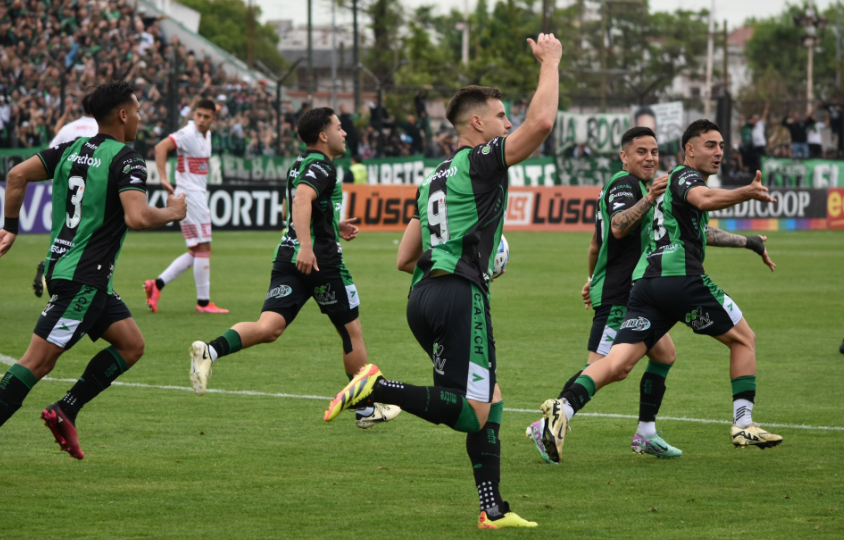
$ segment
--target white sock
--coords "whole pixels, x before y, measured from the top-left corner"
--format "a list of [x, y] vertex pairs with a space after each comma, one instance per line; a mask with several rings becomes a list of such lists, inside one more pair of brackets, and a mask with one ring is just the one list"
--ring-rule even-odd
[[374, 415], [374, 406], [369, 406], [364, 408], [356, 410], [356, 413], [363, 417], [367, 417], [372, 415], [373, 413]]
[[218, 358], [218, 354], [216, 350], [213, 346], [209, 345], [208, 348], [212, 363], [213, 362]]
[[569, 421], [571, 420], [575, 413], [575, 411], [574, 410], [566, 399], [562, 399], [564, 413]]
[[656, 434], [655, 421], [649, 422], [645, 422], [639, 421], [638, 424], [637, 433], [641, 436], [646, 438], [651, 437]]
[[197, 300], [210, 300], [210, 251], [199, 251], [195, 253], [194, 275], [197, 294]]
[[744, 428], [752, 424], [752, 412], [754, 404], [750, 401], [745, 399], [736, 399], [734, 402], [734, 424], [739, 427]]
[[191, 252], [187, 252], [178, 257], [160, 274], [159, 278], [166, 284], [176, 279], [180, 275], [194, 264], [194, 257]]

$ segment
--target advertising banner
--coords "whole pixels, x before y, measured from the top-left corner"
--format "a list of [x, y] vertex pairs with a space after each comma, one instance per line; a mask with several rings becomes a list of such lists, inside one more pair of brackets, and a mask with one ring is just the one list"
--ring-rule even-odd
[[662, 103], [643, 106], [634, 106], [631, 110], [633, 117], [633, 126], [642, 126], [651, 128], [657, 135], [657, 139], [660, 147], [671, 142], [680, 141], [685, 127], [683, 101], [675, 101], [677, 102]]
[[786, 219], [790, 218], [805, 219], [820, 219], [826, 217], [827, 197], [827, 189], [807, 189], [803, 190], [791, 189], [778, 189], [774, 188], [769, 191], [771, 196], [776, 199], [776, 203], [768, 203], [754, 200], [745, 202], [723, 210], [710, 212], [710, 218], [723, 219]]
[[829, 229], [844, 229], [844, 188], [834, 188], [829, 190], [828, 189], [827, 212], [827, 225]]
[[762, 164], [763, 184], [769, 187], [804, 188], [824, 189], [838, 187], [844, 187], [844, 161], [815, 159], [799, 160], [776, 158], [763, 158]]
[[623, 134], [631, 127], [631, 115], [627, 113], [602, 113], [582, 114], [559, 111], [555, 128], [555, 138], [558, 148], [584, 143], [594, 152], [605, 154], [618, 152]]

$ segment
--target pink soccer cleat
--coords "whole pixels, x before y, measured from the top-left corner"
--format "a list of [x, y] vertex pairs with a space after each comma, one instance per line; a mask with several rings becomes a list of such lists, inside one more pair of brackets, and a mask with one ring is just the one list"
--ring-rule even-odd
[[196, 305], [196, 313], [213, 313], [222, 314], [229, 313], [229, 310], [222, 308], [217, 307], [213, 302], [209, 302], [208, 306], [204, 306]]
[[66, 451], [70, 456], [80, 460], [84, 459], [84, 454], [79, 445], [76, 430], [74, 425], [61, 409], [58, 403], [54, 403], [43, 410], [41, 416], [45, 423], [52, 433], [56, 441], [60, 446], [62, 451]]
[[157, 313], [158, 307], [158, 301], [162, 292], [157, 288], [155, 280], [146, 280], [143, 285], [146, 295], [146, 302], [148, 309], [154, 313]]

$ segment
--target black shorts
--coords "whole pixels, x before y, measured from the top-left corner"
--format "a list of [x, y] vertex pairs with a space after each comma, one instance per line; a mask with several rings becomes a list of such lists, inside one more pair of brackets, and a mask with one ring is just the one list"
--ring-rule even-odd
[[358, 318], [360, 299], [351, 275], [344, 265], [324, 267], [318, 272], [314, 271], [308, 276], [298, 270], [295, 264], [288, 262], [275, 262], [273, 268], [270, 286], [262, 310], [277, 313], [283, 316], [287, 325], [291, 324], [308, 299], [313, 297], [319, 306], [321, 312], [327, 315], [335, 325], [344, 325]]
[[416, 339], [432, 360], [435, 385], [451, 389], [470, 399], [491, 404], [496, 380], [496, 357], [488, 295], [477, 286], [464, 278], [451, 275], [423, 279], [411, 291], [407, 307], [407, 321]]
[[634, 343], [645, 342], [648, 350], [679, 321], [685, 324], [698, 334], [718, 336], [726, 333], [742, 320], [742, 312], [732, 299], [706, 275], [687, 276], [645, 278], [638, 280], [634, 285], [627, 308], [627, 315], [615, 339], [615, 343]]
[[65, 280], [53, 280], [48, 285], [48, 291], [52, 295], [36, 325], [34, 333], [45, 340], [66, 350], [74, 346], [86, 333], [92, 341], [97, 341], [112, 324], [131, 317], [131, 312], [116, 292], [109, 294], [91, 286]]
[[627, 307], [624, 305], [609, 304], [611, 305], [602, 305], [596, 308], [587, 348], [591, 352], [606, 356], [609, 352], [615, 340], [617, 333], [625, 319]]

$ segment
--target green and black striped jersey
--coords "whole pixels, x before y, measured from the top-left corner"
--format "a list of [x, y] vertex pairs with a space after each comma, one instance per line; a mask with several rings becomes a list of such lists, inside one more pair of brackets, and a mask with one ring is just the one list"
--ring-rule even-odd
[[336, 169], [331, 160], [318, 151], [307, 150], [297, 158], [288, 173], [287, 186], [287, 214], [288, 228], [276, 250], [273, 262], [296, 262], [300, 247], [292, 216], [293, 203], [299, 184], [307, 184], [318, 194], [312, 203], [311, 214], [310, 233], [313, 250], [319, 265], [343, 265], [342, 249], [340, 245], [339, 223], [342, 200], [342, 186], [337, 177]]
[[634, 272], [633, 279], [657, 277], [705, 275], [703, 267], [707, 232], [708, 214], [687, 202], [686, 197], [690, 189], [700, 186], [707, 187], [703, 176], [695, 169], [684, 165], [676, 167], [672, 172], [667, 190], [658, 200], [653, 212], [654, 216], [648, 244], [639, 261]]
[[49, 177], [53, 178], [52, 205], [51, 247], [46, 260], [45, 275], [48, 280], [68, 280], [84, 284], [111, 293], [114, 269], [128, 229], [119, 193], [128, 190], [136, 190], [146, 193], [147, 172], [145, 162], [139, 153], [108, 135], [98, 134], [92, 138], [84, 137], [38, 152]]
[[508, 194], [508, 168], [504, 156], [505, 138], [497, 137], [486, 143], [475, 147], [462, 147], [423, 181], [417, 192], [415, 218], [420, 219], [422, 235], [423, 252], [414, 271], [412, 286], [428, 276], [434, 269], [460, 276], [487, 290], [491, 277], [495, 253], [501, 237]]
[[648, 234], [653, 217], [651, 209], [638, 227], [620, 240], [612, 234], [611, 220], [613, 215], [631, 208], [648, 194], [643, 181], [625, 171], [615, 174], [604, 187], [599, 195], [595, 237], [600, 248], [590, 287], [590, 295], [593, 308], [597, 308], [602, 305], [627, 305], [632, 286], [632, 275], [641, 255], [643, 248], [648, 244]]

